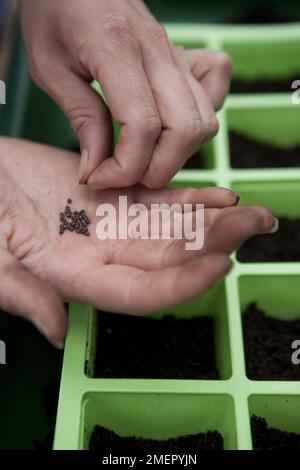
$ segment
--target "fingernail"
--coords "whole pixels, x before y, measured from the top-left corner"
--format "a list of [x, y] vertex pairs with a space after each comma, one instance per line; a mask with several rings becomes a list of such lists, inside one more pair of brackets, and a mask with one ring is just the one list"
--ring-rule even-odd
[[269, 232], [271, 234], [273, 234], [277, 232], [279, 228], [279, 224], [280, 226], [278, 218], [275, 218], [275, 221], [273, 226]]
[[52, 342], [53, 346], [57, 349], [59, 350], [63, 350], [65, 345], [64, 342]]
[[236, 195], [236, 200], [234, 204], [234, 206], [240, 205], [239, 204], [239, 203], [241, 199], [242, 198], [238, 195]]
[[79, 168], [79, 184], [86, 184], [87, 180], [86, 175], [86, 170], [87, 172], [89, 154], [87, 149], [83, 149], [81, 153], [80, 163]]

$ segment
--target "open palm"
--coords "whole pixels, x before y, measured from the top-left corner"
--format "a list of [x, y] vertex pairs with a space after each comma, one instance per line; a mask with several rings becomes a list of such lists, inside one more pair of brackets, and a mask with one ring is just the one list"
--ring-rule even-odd
[[[276, 220], [266, 209], [259, 207], [236, 207], [237, 197], [230, 191], [222, 188], [149, 190], [140, 186], [119, 190], [94, 191], [84, 185], [77, 185], [78, 158], [76, 154], [26, 142], [0, 138], [0, 268], [1, 272], [0, 307], [12, 313], [30, 319], [54, 345], [62, 347], [67, 328], [66, 315], [62, 303], [69, 301], [80, 301], [101, 309], [136, 314], [148, 312], [188, 300], [201, 294], [227, 273], [231, 266], [229, 254], [248, 238], [258, 233], [271, 232]], [[96, 226], [99, 219], [96, 215], [97, 205], [105, 202], [117, 205], [119, 194], [128, 196], [128, 203], [142, 203], [148, 206], [152, 203], [205, 203], [205, 245], [201, 251], [186, 251], [185, 240], [143, 240], [139, 239], [117, 240], [99, 240], [96, 235]], [[75, 211], [84, 209], [91, 220], [89, 237], [66, 231], [63, 235], [59, 236], [59, 214], [64, 208], [69, 197], [73, 200], [72, 207]]]

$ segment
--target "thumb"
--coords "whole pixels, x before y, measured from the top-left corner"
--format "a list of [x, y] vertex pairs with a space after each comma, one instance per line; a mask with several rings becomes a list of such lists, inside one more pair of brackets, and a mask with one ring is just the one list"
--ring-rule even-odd
[[43, 335], [56, 347], [62, 350], [67, 328], [67, 319], [65, 309], [59, 298], [51, 287], [45, 282], [40, 280], [29, 272], [7, 251], [0, 250], [0, 274], [1, 278], [0, 289], [0, 307], [4, 310], [15, 315], [20, 316], [32, 322]]
[[88, 81], [71, 71], [63, 64], [57, 62], [55, 72], [55, 80], [43, 76], [42, 80], [36, 80], [39, 86], [45, 90], [54, 100], [63, 111], [69, 120], [72, 129], [75, 133], [80, 143], [81, 152], [81, 156], [78, 179], [80, 184], [85, 184], [90, 176], [103, 160], [111, 156], [113, 147], [113, 129], [111, 115], [109, 110], [106, 104], [99, 94], [91, 87]]

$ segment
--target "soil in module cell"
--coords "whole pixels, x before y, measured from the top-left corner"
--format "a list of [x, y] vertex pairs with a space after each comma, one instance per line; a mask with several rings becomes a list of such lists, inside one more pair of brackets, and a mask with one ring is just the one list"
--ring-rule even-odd
[[238, 261], [243, 262], [300, 262], [300, 218], [293, 219], [279, 217], [279, 228], [277, 232], [273, 234], [258, 235], [250, 239], [238, 250], [237, 255]]
[[237, 9], [238, 14], [236, 14], [230, 19], [229, 23], [234, 24], [245, 24], [249, 25], [258, 24], [276, 24], [294, 22], [299, 21], [300, 17], [299, 9], [293, 9], [291, 13], [291, 11], [284, 11], [284, 7], [282, 4], [276, 5], [275, 2], [265, 1], [262, 5], [262, 3], [253, 2], [253, 5], [245, 5], [245, 9], [242, 9], [242, 13], [240, 13], [240, 9]]
[[200, 433], [192, 435], [188, 435], [166, 440], [145, 439], [134, 437], [122, 437], [111, 431], [101, 426], [95, 426], [89, 444], [89, 449], [93, 451], [101, 450], [101, 452], [108, 450], [113, 453], [117, 453], [120, 455], [129, 455], [137, 452], [147, 454], [164, 454], [164, 453], [173, 455], [182, 453], [189, 454], [196, 451], [203, 450], [223, 450], [223, 437], [216, 431], [209, 431], [206, 433]]
[[247, 136], [234, 131], [230, 131], [229, 135], [231, 167], [236, 169], [259, 168], [286, 168], [300, 167], [300, 145], [285, 149], [265, 142], [258, 141], [253, 138]]
[[300, 369], [299, 365], [294, 365], [292, 361], [292, 345], [296, 338], [300, 338], [300, 320], [287, 321], [267, 316], [265, 312], [259, 308], [255, 303], [251, 303], [246, 309], [243, 316], [243, 327], [247, 378], [254, 380], [273, 380], [296, 381], [300, 380]]
[[239, 79], [237, 78], [232, 80], [230, 91], [231, 94], [242, 93], [277, 93], [281, 92], [286, 93], [292, 93], [292, 83], [297, 80], [299, 80], [300, 74], [300, 70], [299, 73], [289, 76], [282, 78], [264, 78], [253, 80]]
[[254, 415], [251, 418], [251, 425], [253, 445], [253, 450], [300, 450], [300, 434], [293, 433], [280, 430], [275, 428], [269, 427], [265, 419]]
[[201, 151], [198, 151], [189, 158], [184, 165], [182, 169], [205, 169], [205, 157]]
[[142, 317], [100, 312], [98, 326], [98, 333], [95, 364], [95, 377], [112, 378], [192, 379], [219, 380], [215, 362], [214, 333], [214, 323], [212, 317], [195, 317], [187, 319], [178, 319], [170, 315], [165, 316], [161, 319]]

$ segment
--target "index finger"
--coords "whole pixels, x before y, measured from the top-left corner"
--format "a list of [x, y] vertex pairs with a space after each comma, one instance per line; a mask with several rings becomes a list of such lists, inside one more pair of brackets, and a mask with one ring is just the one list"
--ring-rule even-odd
[[105, 27], [105, 35], [101, 38], [97, 37], [97, 41], [90, 42], [82, 55], [82, 61], [92, 75], [100, 84], [107, 100], [108, 107], [115, 118], [121, 125], [119, 137], [113, 156], [103, 161], [100, 165], [89, 177], [88, 184], [95, 189], [99, 189], [131, 186], [137, 182], [143, 175], [149, 163], [155, 143], [161, 131], [160, 119], [148, 80], [144, 70], [139, 45], [131, 33], [129, 24], [120, 19], [115, 18], [108, 21]]

